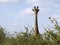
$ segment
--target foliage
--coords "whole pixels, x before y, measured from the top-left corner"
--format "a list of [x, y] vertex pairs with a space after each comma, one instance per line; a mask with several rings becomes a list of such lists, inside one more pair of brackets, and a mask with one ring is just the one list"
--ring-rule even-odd
[[[54, 30], [49, 28], [45, 29], [46, 32], [43, 34], [39, 34], [38, 36], [34, 36], [32, 31], [29, 32], [29, 28], [27, 27], [25, 27], [26, 31], [27, 32], [16, 33], [16, 35], [12, 37], [7, 36], [6, 38], [6, 35], [8, 35], [4, 33], [4, 29], [2, 28], [0, 28], [0, 45], [60, 45], [60, 26], [59, 26], [57, 21], [55, 20], [57, 19], [52, 19], [51, 21], [51, 17], [49, 17], [50, 21], [54, 24]], [[32, 29], [33, 31], [33, 28]], [[31, 34], [31, 32], [32, 32], [32, 33]]]
[[4, 30], [1, 26], [0, 29], [0, 45], [4, 42], [6, 34], [5, 35]]

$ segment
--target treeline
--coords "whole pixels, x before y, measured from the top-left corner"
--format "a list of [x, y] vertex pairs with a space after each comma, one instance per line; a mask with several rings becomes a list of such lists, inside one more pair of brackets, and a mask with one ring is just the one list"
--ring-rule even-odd
[[[5, 33], [3, 28], [1, 26], [0, 29], [0, 45], [60, 45], [60, 27], [57, 21], [55, 21], [57, 20], [53, 18], [52, 20], [51, 17], [49, 17], [50, 21], [54, 24], [54, 28], [52, 29], [48, 28], [44, 28], [46, 32], [43, 34], [37, 35], [39, 36], [34, 36], [33, 33], [30, 32], [29, 34], [28, 29], [29, 31], [28, 27], [25, 27], [26, 31], [27, 32], [18, 33], [17, 32], [15, 36], [11, 36], [11, 37], [6, 35], [9, 35]], [[32, 30], [33, 30], [33, 29], [32, 28]]]

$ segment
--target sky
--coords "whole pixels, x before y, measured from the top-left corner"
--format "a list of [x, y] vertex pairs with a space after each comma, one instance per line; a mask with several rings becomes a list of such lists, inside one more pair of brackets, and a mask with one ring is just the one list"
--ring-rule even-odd
[[38, 17], [39, 31], [42, 32], [44, 31], [42, 25], [49, 27], [46, 25], [51, 25], [49, 20], [48, 17], [50, 17], [50, 16], [57, 19], [58, 22], [60, 22], [60, 0], [0, 0], [0, 25], [6, 30], [11, 33], [16, 32], [14, 31], [18, 32], [22, 32], [25, 31], [24, 26], [31, 27], [31, 26], [34, 27], [34, 12], [31, 10], [35, 7], [33, 6], [39, 6], [40, 12], [39, 10]]

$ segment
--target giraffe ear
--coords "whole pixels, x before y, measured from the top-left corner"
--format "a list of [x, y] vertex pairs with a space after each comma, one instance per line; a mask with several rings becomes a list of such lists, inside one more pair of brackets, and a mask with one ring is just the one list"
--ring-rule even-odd
[[51, 17], [47, 18], [50, 19], [51, 19]]
[[34, 9], [31, 10], [34, 11]]

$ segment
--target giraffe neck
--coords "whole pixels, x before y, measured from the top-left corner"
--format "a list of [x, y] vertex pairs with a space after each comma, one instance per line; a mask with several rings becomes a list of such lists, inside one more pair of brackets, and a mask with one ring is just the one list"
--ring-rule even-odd
[[37, 14], [35, 14], [35, 28], [34, 26], [35, 30], [34, 28], [35, 32], [35, 35], [38, 35], [39, 34], [38, 27], [38, 22], [37, 17], [38, 19]]

